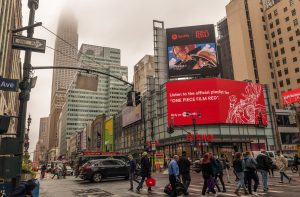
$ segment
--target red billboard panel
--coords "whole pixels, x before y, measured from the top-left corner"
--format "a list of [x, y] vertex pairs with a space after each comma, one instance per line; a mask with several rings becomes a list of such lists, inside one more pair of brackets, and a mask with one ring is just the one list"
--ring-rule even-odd
[[300, 102], [300, 87], [299, 89], [295, 89], [284, 93], [282, 93], [282, 97], [283, 105], [287, 105]]
[[267, 125], [267, 121], [266, 108], [264, 98], [263, 85], [249, 82], [244, 82], [214, 78], [209, 79], [185, 80], [172, 81], [166, 83], [168, 116], [168, 125], [192, 125], [194, 120], [196, 124], [260, 124]]

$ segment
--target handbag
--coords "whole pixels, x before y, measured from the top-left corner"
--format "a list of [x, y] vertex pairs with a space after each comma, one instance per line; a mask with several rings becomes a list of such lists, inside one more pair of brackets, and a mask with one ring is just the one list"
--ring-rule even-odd
[[170, 183], [168, 184], [164, 187], [164, 193], [169, 194], [167, 195], [171, 194], [172, 190], [172, 187]]
[[156, 184], [156, 180], [153, 178], [148, 178], [147, 177], [146, 182], [147, 187], [154, 187]]
[[179, 196], [185, 193], [186, 191], [185, 187], [184, 186], [181, 182], [177, 182], [175, 186], [176, 194]]
[[207, 185], [209, 189], [214, 189], [214, 188], [216, 185], [216, 179], [212, 178], [211, 178], [207, 180]]

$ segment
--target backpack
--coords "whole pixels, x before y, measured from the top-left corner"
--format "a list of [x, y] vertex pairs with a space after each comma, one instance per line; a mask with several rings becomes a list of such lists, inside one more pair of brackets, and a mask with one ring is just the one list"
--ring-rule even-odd
[[237, 172], [243, 172], [244, 170], [242, 164], [243, 161], [241, 160], [234, 160], [233, 163], [233, 167], [236, 173]]
[[245, 158], [245, 167], [246, 169], [251, 171], [255, 171], [257, 167], [256, 164], [255, 164], [253, 159], [251, 158]]

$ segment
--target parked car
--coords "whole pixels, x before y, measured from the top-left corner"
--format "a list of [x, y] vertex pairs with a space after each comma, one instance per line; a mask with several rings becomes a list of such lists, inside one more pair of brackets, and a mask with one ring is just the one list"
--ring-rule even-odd
[[74, 174], [74, 172], [72, 168], [70, 167], [72, 166], [66, 166], [66, 175], [69, 176], [73, 176]]
[[109, 178], [123, 177], [127, 179], [129, 178], [129, 165], [124, 162], [124, 161], [116, 159], [98, 159], [100, 160], [95, 160], [82, 166], [79, 177], [82, 179], [86, 180], [90, 180], [90, 181], [99, 183], [100, 182], [104, 179]]

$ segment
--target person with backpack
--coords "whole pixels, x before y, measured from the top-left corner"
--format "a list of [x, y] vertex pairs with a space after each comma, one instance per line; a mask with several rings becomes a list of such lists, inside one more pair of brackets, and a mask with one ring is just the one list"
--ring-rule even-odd
[[128, 156], [129, 160], [129, 175], [130, 185], [130, 189], [127, 191], [133, 191], [133, 181], [135, 178], [136, 164], [135, 160], [134, 160], [132, 155], [130, 155]]
[[243, 159], [242, 158], [242, 154], [240, 152], [236, 152], [234, 156], [233, 164], [233, 168], [235, 172], [238, 179], [237, 185], [236, 189], [234, 193], [238, 196], [240, 196], [239, 192], [240, 188], [244, 188], [246, 196], [248, 193], [245, 185], [244, 178], [244, 174], [245, 164]]
[[266, 155], [266, 151], [264, 150], [262, 150], [258, 155], [256, 158], [257, 164], [257, 168], [258, 172], [260, 172], [262, 177], [263, 191], [266, 192], [267, 192], [268, 188], [268, 173], [269, 171], [272, 167], [272, 160]]
[[292, 177], [287, 176], [287, 174], [285, 172], [288, 167], [288, 162], [286, 158], [282, 155], [280, 151], [278, 151], [276, 152], [277, 156], [275, 159], [276, 159], [276, 165], [280, 172], [281, 177], [280, 178], [281, 181], [278, 183], [283, 183], [283, 177], [287, 178], [289, 182], [290, 183], [292, 179], [290, 178]]
[[182, 153], [182, 157], [180, 158], [178, 162], [179, 170], [182, 180], [182, 182], [185, 188], [185, 192], [184, 195], [188, 195], [188, 189], [191, 181], [190, 170], [191, 162], [187, 159], [185, 150]]
[[212, 162], [211, 157], [209, 153], [205, 153], [203, 157], [200, 162], [202, 167], [202, 174], [204, 181], [203, 187], [202, 190], [202, 197], [204, 197], [206, 193], [207, 189], [211, 189], [213, 193], [217, 195], [216, 191], [214, 190], [215, 184], [214, 182], [213, 184], [214, 178], [213, 178], [214, 176]]
[[[257, 164], [256, 160], [252, 157], [249, 151], [248, 150], [245, 154], [244, 160], [245, 164], [245, 175], [247, 182], [248, 187], [248, 191], [250, 195], [258, 196], [257, 191], [259, 183], [259, 180], [256, 172], [257, 168]], [[252, 179], [254, 182], [254, 188], [252, 193], [252, 191]]]
[[[222, 191], [223, 193], [226, 192], [225, 183], [224, 185], [223, 177], [224, 173], [223, 172], [224, 168], [225, 168], [227, 167], [223, 166], [222, 162], [220, 160], [217, 155], [214, 155], [214, 159], [216, 163], [217, 167], [217, 169], [216, 167], [217, 171], [215, 175], [216, 182], [218, 178], [219, 179], [222, 185], [223, 190]], [[216, 184], [216, 186], [219, 192], [221, 192], [221, 190], [218, 184]]]

